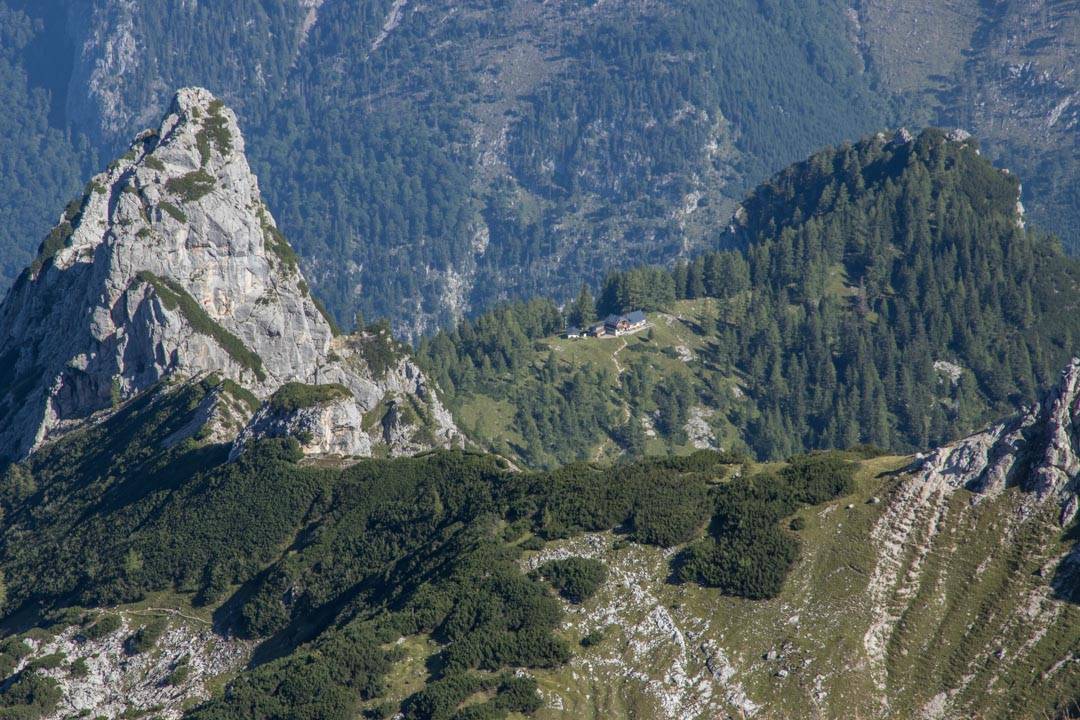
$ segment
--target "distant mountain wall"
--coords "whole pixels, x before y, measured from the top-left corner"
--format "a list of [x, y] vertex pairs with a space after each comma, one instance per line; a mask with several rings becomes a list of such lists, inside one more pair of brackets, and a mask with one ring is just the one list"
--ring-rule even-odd
[[[3, 0], [0, 21], [27, 39], [9, 46], [11, 113], [27, 108], [10, 130], [12, 161], [0, 169], [0, 206], [18, 220], [0, 229], [0, 251], [18, 258], [4, 267], [0, 283], [10, 282], [53, 221], [50, 213], [73, 193], [94, 152], [107, 156], [161, 113], [175, 86], [205, 85], [230, 103], [247, 127], [251, 161], [286, 234], [293, 239], [313, 284], [345, 325], [356, 315], [392, 318], [397, 334], [416, 336], [507, 299], [544, 294], [568, 300], [584, 280], [596, 284], [607, 269], [645, 262], [667, 263], [712, 247], [741, 194], [777, 170], [817, 149], [899, 123], [967, 126], [986, 140], [986, 152], [1028, 179], [1024, 199], [1033, 220], [1078, 243], [1076, 76], [1069, 71], [1078, 21], [1065, 5], [1033, 0], [1005, 9], [964, 0], [946, 4], [827, 0], [751, 2], [577, 2], [425, 0], [211, 0], [149, 4], [139, 0]], [[49, 168], [34, 194], [20, 192], [28, 167]], [[17, 137], [16, 127], [30, 128], [32, 143]]]

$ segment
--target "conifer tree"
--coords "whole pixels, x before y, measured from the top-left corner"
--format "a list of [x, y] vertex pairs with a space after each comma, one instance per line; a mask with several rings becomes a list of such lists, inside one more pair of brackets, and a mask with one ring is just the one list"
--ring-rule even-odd
[[592, 296], [587, 285], [583, 283], [576, 299], [572, 305], [568, 320], [570, 324], [579, 327], [585, 327], [596, 320], [596, 307]]

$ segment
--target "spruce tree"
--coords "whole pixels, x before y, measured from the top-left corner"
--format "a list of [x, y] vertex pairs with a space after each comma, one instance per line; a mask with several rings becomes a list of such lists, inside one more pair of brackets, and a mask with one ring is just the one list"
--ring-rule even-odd
[[579, 327], [584, 327], [592, 323], [596, 320], [596, 307], [592, 296], [587, 285], [583, 283], [579, 293], [571, 308], [568, 320], [570, 324]]

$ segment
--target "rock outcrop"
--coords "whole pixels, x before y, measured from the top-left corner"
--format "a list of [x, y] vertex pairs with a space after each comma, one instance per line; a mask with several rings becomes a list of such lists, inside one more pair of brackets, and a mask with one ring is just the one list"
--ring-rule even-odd
[[[331, 323], [309, 292], [294, 253], [277, 229], [244, 155], [244, 141], [233, 113], [204, 89], [189, 88], [179, 91], [159, 128], [141, 133], [125, 155], [91, 181], [82, 197], [72, 203], [0, 307], [0, 457], [22, 457], [72, 425], [149, 387], [168, 376], [216, 372], [250, 390], [260, 400], [268, 397], [285, 382], [340, 382], [354, 390], [358, 416], [375, 409], [388, 391], [409, 382], [380, 382], [340, 357]], [[451, 424], [434, 435], [455, 435]], [[365, 441], [358, 438], [351, 447], [364, 448]]]
[[336, 338], [333, 344], [333, 361], [319, 368], [317, 385], [286, 384], [265, 402], [234, 442], [231, 456], [235, 458], [250, 441], [266, 437], [292, 437], [299, 441], [305, 454], [339, 456], [404, 455], [434, 447], [461, 446], [464, 440], [451, 416], [419, 368], [391, 337], [377, 333], [362, 332], [348, 337]]
[[[967, 663], [996, 682], [1031, 658], [1048, 632], [1070, 633], [1064, 599], [1075, 598], [1080, 565], [1080, 545], [1067, 542], [1065, 527], [1076, 517], [1078, 482], [1080, 478], [1080, 359], [1073, 360], [1043, 401], [987, 429], [918, 457], [898, 482], [869, 536], [877, 558], [865, 592], [872, 619], [863, 639], [869, 670], [881, 698], [881, 711], [887, 716], [895, 711], [887, 698], [901, 694], [895, 687], [901, 684], [886, 659], [918, 632], [915, 620], [927, 607], [946, 607], [971, 593], [989, 592], [977, 624], [982, 634], [972, 633]], [[988, 682], [973, 669], [952, 680], [953, 689], [929, 700], [919, 717], [960, 717], [966, 692]], [[949, 558], [949, 572], [940, 568], [941, 558]], [[1055, 668], [1069, 662], [1066, 656]], [[954, 586], [957, 577], [966, 579]]]
[[988, 429], [937, 449], [923, 459], [914, 477], [916, 481], [931, 485], [944, 484], [953, 489], [963, 487], [976, 493], [975, 499], [999, 494], [1007, 485], [1016, 484], [1025, 492], [1025, 508], [1029, 510], [1049, 499], [1060, 503], [1059, 524], [1064, 525], [1074, 519], [1077, 509], [1078, 476], [1080, 472], [1080, 437], [1077, 432], [1080, 419], [1080, 359], [1074, 359], [1062, 373], [1059, 383], [1041, 402], [1014, 417], [996, 424]]
[[276, 407], [272, 402], [264, 404], [236, 439], [229, 457], [234, 458], [239, 455], [247, 444], [258, 438], [292, 437], [298, 440], [305, 454], [353, 456], [369, 456], [372, 450], [371, 438], [363, 431], [363, 417], [351, 397], [346, 390], [343, 394], [325, 398], [304, 407], [287, 410]]
[[[121, 620], [118, 629], [101, 638], [90, 639], [79, 625], [70, 626], [50, 638], [24, 640], [31, 652], [20, 664], [24, 668], [35, 659], [59, 655], [65, 658], [65, 665], [44, 672], [58, 685], [61, 700], [52, 712], [42, 716], [46, 720], [61, 720], [72, 717], [120, 717], [138, 710], [171, 720], [182, 717], [183, 709], [210, 696], [209, 681], [223, 674], [239, 670], [249, 657], [254, 643], [221, 636], [213, 632], [206, 621], [170, 608], [153, 608], [142, 610], [123, 609], [105, 613]], [[134, 631], [155, 623], [166, 623], [152, 651], [134, 654], [126, 647]]]

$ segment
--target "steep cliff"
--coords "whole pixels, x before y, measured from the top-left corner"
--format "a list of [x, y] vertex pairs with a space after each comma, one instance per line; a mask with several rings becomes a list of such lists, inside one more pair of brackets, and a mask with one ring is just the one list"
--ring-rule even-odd
[[[159, 128], [141, 133], [125, 155], [92, 179], [82, 197], [71, 204], [0, 307], [0, 455], [22, 456], [70, 425], [117, 404], [173, 374], [216, 372], [265, 399], [284, 382], [342, 382], [353, 391], [359, 415], [376, 408], [388, 390], [414, 392], [418, 382], [376, 381], [364, 366], [346, 362], [348, 341], [335, 339], [332, 323], [309, 293], [295, 256], [260, 197], [258, 182], [244, 158], [244, 142], [233, 113], [204, 89], [179, 90]], [[422, 402], [438, 404], [432, 392]]]

